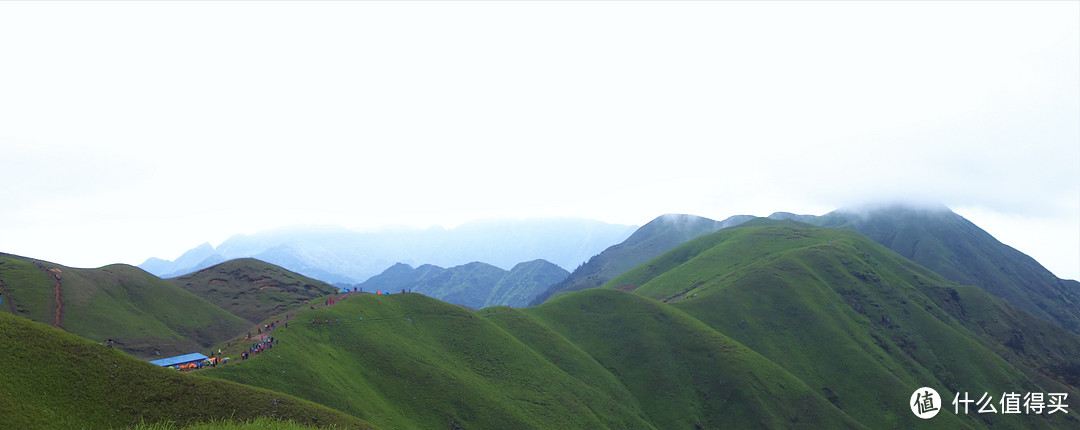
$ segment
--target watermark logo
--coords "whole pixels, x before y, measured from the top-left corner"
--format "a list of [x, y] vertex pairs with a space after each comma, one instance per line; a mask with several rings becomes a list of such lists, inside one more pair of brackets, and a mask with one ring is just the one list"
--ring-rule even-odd
[[942, 402], [941, 398], [937, 391], [928, 387], [923, 387], [916, 390], [912, 395], [909, 404], [913, 413], [921, 419], [929, 419], [937, 415], [941, 408]]
[[960, 405], [963, 405], [963, 411], [965, 415], [970, 413], [972, 402], [978, 407], [977, 413], [982, 414], [986, 413], [1017, 414], [1051, 415], [1058, 412], [1069, 413], [1067, 409], [1069, 405], [1065, 403], [1069, 393], [1053, 393], [1029, 392], [1022, 395], [1015, 392], [1002, 393], [1000, 400], [996, 403], [1000, 408], [996, 407], [991, 394], [986, 392], [976, 401], [966, 392], [957, 392], [952, 402], [956, 414], [960, 415]]
[[[994, 395], [985, 391], [977, 400], [968, 392], [956, 392], [952, 404], [956, 415], [976, 413], [981, 414], [1000, 414], [1051, 415], [1058, 413], [1069, 414], [1067, 401], [1068, 393], [1053, 393], [1031, 392], [1023, 394], [1015, 392], [1003, 392], [998, 401], [994, 402]], [[937, 391], [928, 387], [922, 387], [914, 392], [909, 401], [909, 406], [914, 414], [922, 419], [929, 419], [937, 415], [941, 410], [943, 400]]]

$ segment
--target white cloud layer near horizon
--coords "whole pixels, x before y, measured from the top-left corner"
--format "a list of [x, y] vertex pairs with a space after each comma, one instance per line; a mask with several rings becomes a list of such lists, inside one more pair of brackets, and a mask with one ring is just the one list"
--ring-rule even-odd
[[217, 244], [234, 234], [300, 224], [335, 224], [350, 227], [453, 225], [484, 218], [580, 217], [638, 226], [663, 213], [682, 212], [715, 218], [780, 211], [816, 214], [869, 201], [908, 200], [941, 202], [1065, 278], [1080, 278], [1080, 5], [1075, 2], [685, 2], [437, 2], [262, 2], [40, 3], [2, 2], [0, 11], [0, 206], [0, 250], [80, 267], [172, 257], [206, 240]]

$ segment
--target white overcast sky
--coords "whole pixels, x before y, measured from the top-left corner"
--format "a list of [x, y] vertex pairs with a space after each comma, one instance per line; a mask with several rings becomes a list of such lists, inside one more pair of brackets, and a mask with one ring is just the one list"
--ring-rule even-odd
[[582, 217], [638, 226], [663, 213], [681, 212], [721, 219], [734, 214], [767, 215], [775, 211], [822, 214], [839, 207], [889, 199], [938, 200], [1065, 278], [1080, 278], [1080, 1], [1050, 2], [835, 2], [687, 2], [506, 2], [302, 3], [280, 2], [0, 2], [0, 251], [84, 267], [119, 262], [138, 264], [151, 255], [169, 259], [205, 241], [217, 244], [234, 234], [299, 224], [336, 224], [358, 229], [390, 225], [451, 227], [470, 220], [505, 217]]

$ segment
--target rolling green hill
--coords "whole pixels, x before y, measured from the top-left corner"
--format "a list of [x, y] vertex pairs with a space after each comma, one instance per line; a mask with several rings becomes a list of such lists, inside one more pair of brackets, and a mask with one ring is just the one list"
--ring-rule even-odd
[[317, 426], [333, 425], [342, 428], [364, 429], [374, 427], [366, 422], [319, 405], [290, 396], [229, 382], [158, 367], [51, 327], [0, 312], [0, 426], [13, 429], [121, 428], [141, 423], [169, 423], [183, 425], [209, 421], [247, 421], [262, 417]]
[[[566, 373], [496, 325], [463, 308], [417, 294], [372, 295], [359, 293], [332, 306], [302, 312], [288, 327], [273, 331], [279, 345], [246, 361], [205, 371], [207, 375], [288, 393], [338, 409], [387, 429], [445, 428], [652, 428], [635, 405], [625, 403], [626, 393], [608, 393]], [[310, 324], [310, 319], [337, 321], [331, 324]]]
[[[975, 400], [986, 392], [997, 407], [1004, 393], [1066, 393], [1072, 405], [1080, 394], [1080, 336], [989, 293], [983, 286], [957, 283], [878, 242], [954, 262], [936, 269], [980, 267], [952, 250], [971, 238], [940, 233], [971, 228], [962, 223], [940, 228], [931, 220], [871, 223], [887, 233], [893, 224], [906, 225], [887, 240], [870, 238], [850, 228], [826, 228], [802, 222], [852, 227], [841, 215], [812, 217], [777, 214], [771, 219], [755, 219], [674, 245], [596, 288], [560, 294], [538, 306], [523, 309], [494, 306], [474, 311], [418, 294], [344, 294], [335, 305], [307, 309], [304, 302], [337, 289], [255, 260], [234, 261], [169, 282], [123, 264], [96, 269], [73, 269], [0, 254], [0, 309], [98, 340], [111, 336], [127, 348], [139, 341], [198, 350], [230, 340], [232, 352], [249, 346], [233, 337], [269, 316], [299, 310], [299, 315], [270, 333], [279, 343], [250, 359], [189, 375], [158, 369], [42, 325], [0, 314], [0, 414], [16, 416], [16, 427], [98, 427], [139, 421], [221, 419], [228, 408], [239, 408], [238, 421], [258, 417], [398, 429], [439, 428], [1078, 428], [1075, 407], [1067, 414], [954, 414], [950, 401], [965, 392]], [[548, 262], [521, 263], [510, 271], [479, 263], [447, 269], [396, 265], [375, 279], [381, 289], [422, 291], [429, 284], [454, 300], [526, 300], [527, 283], [550, 271]], [[945, 402], [940, 415], [921, 421], [908, 409], [911, 392], [924, 385], [937, 389]], [[972, 261], [1000, 265], [1000, 273], [1032, 269], [986, 250], [966, 250]], [[1061, 313], [1047, 306], [1038, 288], [1013, 290], [1053, 317]], [[177, 286], [175, 282], [249, 316], [246, 321]], [[974, 280], [1002, 279], [988, 268]], [[643, 235], [629, 247], [669, 234]], [[102, 401], [103, 394], [123, 389], [130, 391]]]
[[611, 246], [576, 269], [565, 279], [552, 285], [530, 302], [529, 306], [535, 306], [554, 296], [584, 289], [598, 287], [612, 278], [689, 240], [726, 228], [738, 225], [754, 217], [744, 215], [733, 216], [721, 221], [684, 214], [667, 214], [656, 218], [637, 230], [622, 243]]
[[172, 283], [205, 299], [253, 324], [259, 323], [273, 315], [290, 312], [305, 306], [309, 300], [335, 293], [340, 289], [324, 282], [309, 278], [268, 263], [254, 259], [244, 258], [229, 261], [186, 275], [170, 279]]
[[823, 216], [802, 220], [826, 227], [845, 227], [854, 229], [903, 256], [959, 284], [977, 286], [1034, 315], [1053, 322], [1075, 333], [1080, 333], [1080, 281], [1059, 279], [1033, 259], [1017, 250], [1002, 243], [974, 224], [944, 207], [932, 208], [916, 208], [901, 206], [891, 206], [865, 211], [839, 210]]
[[360, 285], [363, 291], [373, 292], [377, 290], [394, 292], [407, 290], [475, 309], [497, 305], [523, 307], [548, 286], [564, 278], [569, 274], [564, 269], [544, 260], [534, 260], [516, 265], [509, 271], [484, 263], [476, 262], [444, 269], [433, 265], [423, 265], [414, 269], [409, 265], [398, 263]]
[[204, 349], [227, 337], [245, 331], [249, 324], [242, 319], [191, 293], [132, 266], [116, 264], [95, 269], [77, 269], [0, 253], [0, 292], [5, 298], [1, 310], [58, 327], [99, 343], [111, 338], [119, 348], [140, 357], [166, 356]]
[[826, 398], [770, 361], [676, 309], [626, 293], [591, 289], [529, 310], [495, 307], [473, 312], [417, 294], [356, 295], [331, 307], [302, 312], [294, 321], [337, 321], [330, 324], [294, 324], [274, 332], [281, 342], [270, 351], [243, 362], [205, 371], [208, 375], [285, 392], [339, 409], [385, 428], [672, 428], [731, 425], [738, 427], [854, 428], [860, 425], [827, 402]]
[[942, 414], [930, 422], [920, 422], [905, 404], [914, 389], [923, 386], [935, 387], [949, 402], [957, 392], [998, 393], [995, 398], [1006, 392], [1066, 392], [1075, 399], [1080, 337], [1014, 309], [976, 287], [962, 287], [904, 258], [852, 230], [818, 228], [797, 222], [760, 219], [685, 243], [604, 285], [666, 302], [779, 364], [862, 424], [875, 428], [939, 425], [943, 427], [997, 425], [1035, 427], [1074, 426], [1080, 422], [1068, 415], [1039, 420], [1021, 416]]
[[[861, 425], [828, 402], [825, 396], [768, 359], [677, 309], [620, 291], [591, 289], [554, 299], [538, 307], [521, 310], [501, 310], [489, 317], [531, 347], [579, 378], [599, 379], [606, 372], [626, 389], [641, 406], [646, 418], [658, 428], [857, 428]], [[571, 344], [592, 358], [593, 363], [579, 364], [563, 356], [572, 355]], [[604, 372], [588, 372], [587, 364], [602, 367]], [[559, 345], [561, 339], [571, 345]]]

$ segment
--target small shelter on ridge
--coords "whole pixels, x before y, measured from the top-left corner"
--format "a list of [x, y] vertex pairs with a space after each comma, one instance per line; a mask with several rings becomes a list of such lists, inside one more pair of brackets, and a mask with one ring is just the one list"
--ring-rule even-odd
[[163, 367], [169, 367], [191, 363], [196, 363], [204, 361], [208, 359], [208, 357], [200, 353], [192, 353], [150, 361], [151, 364], [157, 365]]

